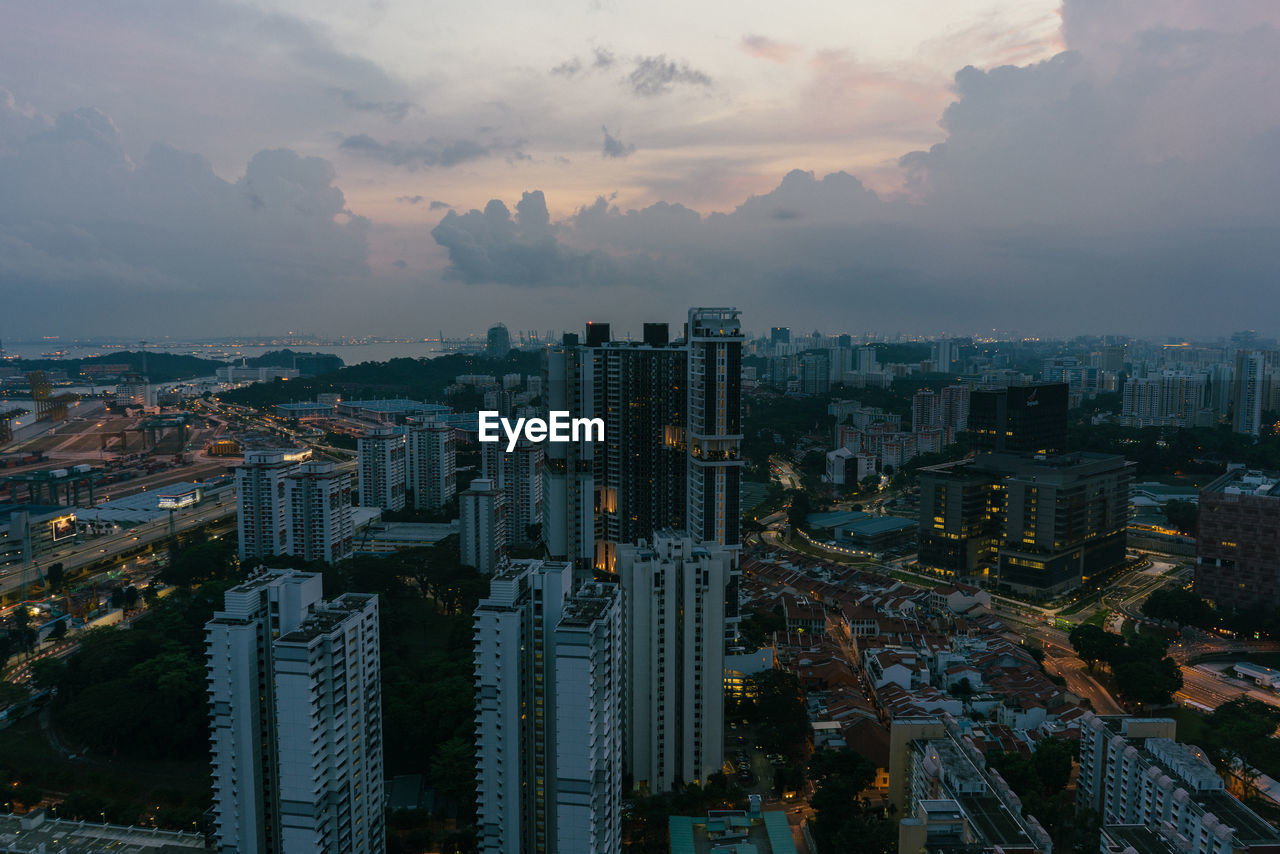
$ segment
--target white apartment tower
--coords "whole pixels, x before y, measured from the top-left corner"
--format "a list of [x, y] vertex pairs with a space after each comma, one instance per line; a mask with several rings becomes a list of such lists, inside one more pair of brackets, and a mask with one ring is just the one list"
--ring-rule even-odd
[[502, 442], [481, 444], [484, 476], [492, 480], [498, 489], [503, 490], [506, 500], [507, 522], [507, 545], [512, 547], [530, 544], [534, 541], [529, 535], [530, 529], [542, 523], [544, 453], [542, 444], [534, 443], [522, 438], [510, 453]]
[[730, 575], [731, 555], [713, 544], [698, 544], [683, 533], [667, 531], [656, 534], [652, 546], [642, 543], [620, 547], [617, 567], [625, 609], [627, 693], [626, 762], [636, 785], [655, 793], [669, 791], [676, 783], [703, 782], [723, 765], [723, 679], [724, 591]]
[[456, 494], [456, 447], [453, 428], [442, 422], [428, 421], [410, 427], [408, 439], [409, 449], [409, 487], [413, 490], [414, 509], [441, 510]]
[[459, 519], [460, 553], [462, 565], [472, 567], [485, 574], [492, 574], [504, 561], [507, 548], [507, 529], [508, 519], [505, 493], [489, 478], [478, 478], [471, 483], [469, 488], [459, 495]]
[[331, 463], [308, 462], [298, 466], [284, 476], [287, 511], [287, 537], [285, 553], [308, 561], [322, 561], [332, 564], [350, 556], [353, 550], [354, 534], [351, 507], [351, 479], [348, 473], [340, 471]]
[[404, 434], [389, 426], [375, 428], [358, 440], [358, 466], [359, 502], [361, 506], [374, 507], [395, 511], [404, 509], [407, 480], [408, 441]]
[[[477, 795], [480, 850], [486, 854], [569, 851], [619, 851], [620, 822], [622, 682], [622, 621], [620, 595], [615, 585], [588, 582], [573, 596], [573, 565], [567, 562], [515, 561], [500, 568], [490, 580], [490, 593], [475, 609], [475, 676], [477, 695]], [[562, 727], [568, 736], [558, 739]]]
[[287, 508], [284, 478], [300, 463], [310, 457], [310, 450], [282, 449], [246, 450], [243, 464], [236, 469], [237, 518], [239, 558], [243, 562], [286, 552], [288, 539]]
[[349, 593], [317, 607], [298, 625], [274, 643], [274, 684], [277, 724], [281, 852], [325, 851], [384, 852], [385, 843], [378, 606], [377, 596]]
[[350, 593], [328, 604], [323, 602], [321, 576], [289, 569], [267, 571], [225, 592], [223, 608], [205, 625], [207, 673], [211, 720], [214, 834], [219, 852], [244, 854], [308, 852], [322, 850], [373, 852], [383, 851], [381, 713], [380, 709], [377, 598]]

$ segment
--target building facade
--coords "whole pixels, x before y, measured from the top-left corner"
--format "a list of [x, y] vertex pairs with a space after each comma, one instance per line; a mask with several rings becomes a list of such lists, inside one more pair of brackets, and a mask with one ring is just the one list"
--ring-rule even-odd
[[974, 389], [969, 396], [968, 426], [970, 445], [976, 451], [1040, 454], [1052, 454], [1065, 450], [1069, 388], [1066, 383], [1042, 383], [1032, 385]]
[[284, 475], [287, 531], [285, 553], [309, 561], [322, 561], [332, 564], [349, 557], [354, 549], [354, 527], [352, 517], [352, 491], [350, 474], [337, 469], [333, 463], [305, 462]]
[[474, 567], [483, 574], [492, 574], [504, 562], [507, 551], [508, 537], [507, 533], [508, 517], [505, 492], [489, 478], [476, 478], [459, 497], [459, 520], [460, 554], [462, 566]]
[[374, 507], [395, 511], [404, 509], [407, 483], [407, 455], [408, 445], [406, 436], [390, 427], [379, 427], [359, 438], [357, 452], [358, 466], [359, 502], [361, 506]]
[[[515, 561], [502, 567], [491, 579], [489, 595], [475, 609], [475, 673], [477, 693], [477, 822], [480, 850], [489, 854], [526, 854], [530, 852], [620, 850], [622, 760], [619, 723], [622, 716], [622, 605], [616, 585], [590, 583], [573, 592], [574, 567], [568, 562]], [[562, 726], [571, 736], [557, 738]]]
[[351, 593], [325, 604], [320, 575], [292, 570], [269, 570], [225, 592], [224, 607], [204, 626], [213, 760], [213, 833], [219, 852], [242, 854], [328, 850], [379, 852], [385, 847], [377, 598]]
[[268, 556], [286, 553], [288, 540], [288, 502], [286, 498], [285, 477], [303, 461], [310, 458], [310, 451], [273, 449], [245, 451], [243, 464], [236, 469], [237, 520], [239, 559], [244, 562]]
[[1280, 606], [1280, 473], [1235, 468], [1207, 485], [1200, 493], [1195, 580], [1195, 592], [1225, 612]]
[[510, 453], [502, 442], [485, 443], [481, 445], [484, 476], [492, 480], [497, 488], [501, 489], [506, 496], [507, 519], [506, 531], [508, 547], [526, 546], [537, 541], [538, 531], [542, 523], [544, 445], [521, 438]]
[[731, 571], [731, 555], [712, 544], [699, 544], [681, 532], [657, 532], [651, 546], [644, 541], [619, 549], [618, 573], [626, 610], [627, 660], [626, 763], [635, 785], [655, 793], [670, 791], [675, 784], [703, 782], [723, 764], [724, 589]]

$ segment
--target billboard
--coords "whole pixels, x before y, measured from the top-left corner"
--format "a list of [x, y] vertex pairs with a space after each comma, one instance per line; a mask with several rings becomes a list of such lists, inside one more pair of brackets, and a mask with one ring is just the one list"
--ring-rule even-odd
[[75, 535], [75, 515], [68, 515], [52, 520], [50, 523], [53, 541], [58, 541]]

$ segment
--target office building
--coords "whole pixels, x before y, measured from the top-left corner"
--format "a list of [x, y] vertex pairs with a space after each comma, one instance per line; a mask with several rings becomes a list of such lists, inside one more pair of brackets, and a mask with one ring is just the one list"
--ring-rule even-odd
[[1280, 850], [1280, 832], [1225, 790], [1226, 786], [1201, 748], [1176, 741], [1176, 722], [1170, 718], [1122, 718], [1087, 714], [1082, 718], [1076, 789], [1078, 806], [1098, 812], [1105, 836], [1134, 839], [1131, 829], [1144, 828], [1153, 833], [1160, 843], [1184, 854], [1224, 854], [1228, 852], [1272, 852]]
[[246, 450], [243, 464], [236, 468], [237, 517], [239, 558], [243, 563], [269, 556], [286, 553], [288, 540], [288, 503], [285, 499], [285, 477], [303, 461], [310, 458], [310, 450], [288, 449]]
[[472, 481], [468, 489], [459, 494], [459, 520], [460, 554], [462, 566], [475, 567], [480, 573], [491, 574], [505, 562], [508, 539], [507, 531], [508, 517], [505, 493], [490, 478], [479, 478]]
[[1265, 362], [1264, 353], [1258, 351], [1242, 350], [1237, 353], [1235, 361], [1232, 406], [1232, 423], [1234, 432], [1258, 437], [1260, 433]]
[[993, 453], [920, 470], [919, 565], [952, 576], [987, 576], [991, 582], [1020, 594], [1049, 599], [1077, 588], [1089, 579], [1124, 565], [1134, 464], [1112, 455], [1075, 453], [1036, 458]]
[[477, 820], [480, 850], [489, 854], [523, 854], [535, 852], [619, 850], [621, 826], [623, 654], [621, 600], [616, 585], [588, 582], [573, 593], [574, 568], [569, 562], [512, 561], [493, 575], [488, 596], [475, 609]]
[[772, 327], [770, 335], [770, 342], [773, 346], [789, 344], [791, 339], [790, 333], [790, 329], [786, 327]]
[[1251, 470], [1235, 467], [1200, 491], [1195, 582], [1195, 591], [1222, 612], [1280, 607], [1280, 473]]
[[385, 850], [378, 611], [377, 597], [350, 593], [324, 604], [320, 575], [292, 570], [270, 570], [226, 591], [223, 608], [205, 626], [207, 671], [212, 733], [213, 833], [219, 851], [230, 854], [254, 854], [329, 851], [378, 852]]
[[537, 541], [542, 520], [544, 445], [521, 438], [514, 449], [508, 452], [504, 443], [482, 443], [483, 473], [505, 494], [507, 515], [507, 544], [511, 547], [528, 545]]
[[437, 421], [417, 421], [410, 425], [408, 436], [408, 482], [413, 494], [414, 509], [440, 511], [456, 496], [456, 443], [453, 429], [449, 424]]
[[354, 545], [354, 529], [352, 517], [352, 492], [350, 475], [337, 469], [333, 463], [307, 462], [299, 465], [284, 475], [287, 531], [285, 553], [309, 561], [321, 561], [332, 564], [351, 556]]
[[666, 531], [655, 534], [652, 546], [643, 541], [620, 548], [617, 568], [626, 611], [627, 667], [626, 763], [635, 786], [656, 793], [670, 791], [674, 785], [692, 782], [703, 783], [722, 766], [724, 730], [723, 707], [723, 642], [725, 619], [723, 591], [729, 580], [731, 557], [713, 544], [699, 544], [681, 532]]
[[359, 438], [357, 452], [358, 466], [359, 500], [360, 506], [375, 507], [395, 511], [404, 509], [407, 480], [407, 437], [394, 428], [388, 426], [375, 428]]
[[902, 817], [899, 823], [899, 852], [989, 852], [1052, 854], [1052, 840], [1034, 816], [1024, 816], [1021, 803], [1003, 780], [988, 773], [983, 755], [970, 745], [955, 722], [930, 717], [893, 719], [890, 730], [890, 804]]
[[1040, 454], [1050, 454], [1065, 451], [1069, 389], [1066, 383], [1043, 383], [994, 389], [974, 389], [969, 396], [968, 424], [970, 445], [976, 451]]

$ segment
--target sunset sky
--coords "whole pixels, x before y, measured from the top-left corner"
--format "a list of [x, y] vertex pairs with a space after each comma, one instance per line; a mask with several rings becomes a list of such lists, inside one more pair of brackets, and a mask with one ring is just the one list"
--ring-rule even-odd
[[501, 320], [516, 328], [571, 328], [588, 319], [675, 319], [690, 302], [739, 305], [749, 325], [962, 334], [997, 328], [1031, 334], [1118, 332], [1215, 336], [1240, 328], [1280, 331], [1280, 4], [1263, 0], [912, 0], [771, 4], [546, 0], [538, 3], [275, 0], [252, 3], [9, 0], [0, 46], [0, 336], [259, 334], [300, 328], [327, 334], [465, 333]]

